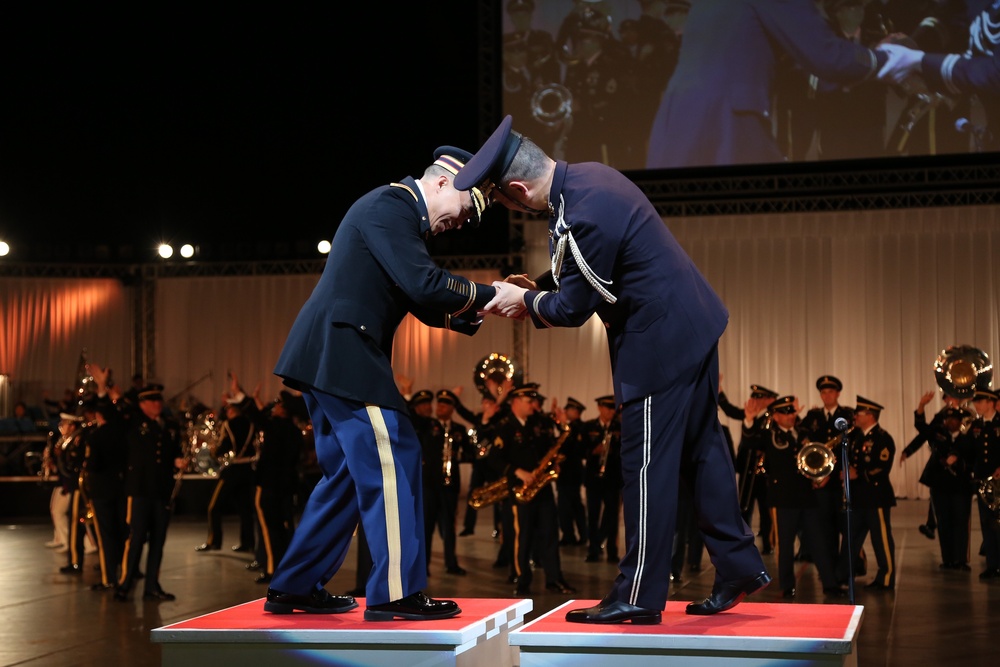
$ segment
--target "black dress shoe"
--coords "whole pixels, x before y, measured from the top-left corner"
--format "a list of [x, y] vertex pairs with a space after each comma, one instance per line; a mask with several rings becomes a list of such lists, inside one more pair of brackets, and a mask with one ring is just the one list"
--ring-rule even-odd
[[450, 600], [435, 600], [418, 591], [418, 592], [396, 601], [378, 605], [369, 606], [364, 613], [365, 620], [372, 621], [389, 621], [399, 618], [407, 620], [433, 620], [449, 618], [457, 615], [462, 611], [455, 602]]
[[156, 589], [154, 590], [148, 590], [144, 592], [143, 597], [145, 599], [153, 599], [163, 601], [171, 601], [176, 599], [176, 596], [161, 589]]
[[585, 562], [599, 562], [601, 559], [599, 554], [595, 554], [589, 553], [585, 558]]
[[588, 608], [571, 610], [566, 615], [566, 622], [600, 624], [615, 624], [627, 622], [634, 624], [661, 624], [661, 611], [634, 606], [620, 601], [608, 602], [603, 601], [596, 606]]
[[454, 575], [463, 576], [467, 574], [467, 571], [463, 568], [457, 565], [455, 566], [449, 567], [446, 569], [447, 573]]
[[1000, 568], [993, 568], [985, 570], [979, 574], [979, 580], [988, 580], [998, 578], [1000, 578]]
[[546, 584], [546, 589], [552, 591], [558, 592], [562, 594], [576, 594], [576, 589], [563, 580], [561, 580]]
[[837, 586], [835, 587], [824, 587], [823, 590], [824, 595], [831, 597], [845, 597], [848, 592], [847, 587]]
[[115, 591], [113, 596], [116, 601], [123, 602], [128, 602], [128, 591], [125, 589], [120, 587], [116, 587]]
[[919, 532], [929, 539], [935, 539], [935, 529], [931, 528], [925, 524], [918, 525]]
[[253, 549], [251, 547], [242, 545], [243, 544], [239, 544], [231, 547], [232, 552], [249, 552]]
[[508, 559], [504, 558], [497, 558], [492, 565], [493, 568], [496, 569], [508, 567], [509, 563]]
[[772, 555], [773, 553], [773, 548], [769, 546], [766, 546], [761, 549], [761, 554], [766, 556], [768, 555]]
[[82, 573], [81, 567], [77, 564], [69, 564], [59, 568], [59, 572], [65, 574], [78, 575]]
[[244, 567], [248, 570], [254, 571], [255, 570], [262, 570], [262, 565], [258, 560], [253, 560], [248, 564]]
[[203, 551], [219, 550], [220, 548], [219, 546], [206, 543], [204, 543], [195, 547], [195, 550], [200, 552]]
[[513, 595], [519, 597], [531, 597], [531, 592], [529, 587], [524, 587], [518, 586], [513, 590]]
[[466, 528], [459, 533], [459, 536], [470, 536], [474, 534], [474, 529]]
[[715, 585], [711, 595], [703, 601], [698, 603], [693, 602], [687, 605], [685, 613], [695, 615], [708, 615], [725, 611], [737, 605], [746, 597], [766, 587], [771, 582], [771, 578], [766, 571], [739, 579], [720, 583]]
[[894, 586], [885, 585], [877, 581], [873, 580], [873, 581], [865, 585], [864, 588], [869, 590], [888, 591], [892, 591]]
[[108, 584], [96, 583], [90, 586], [90, 590], [100, 592], [104, 592], [115, 589], [115, 586], [112, 584]]
[[794, 598], [796, 594], [796, 591], [794, 587], [790, 588], [782, 590], [782, 597], [788, 599]]
[[680, 572], [671, 572], [670, 577], [670, 583], [680, 584], [682, 580], [682, 576]]
[[270, 583], [272, 579], [272, 574], [262, 573], [254, 579], [255, 583], [261, 584]]
[[358, 607], [357, 603], [352, 596], [334, 596], [324, 590], [315, 590], [306, 595], [287, 593], [269, 588], [264, 606], [265, 611], [277, 614], [290, 614], [297, 610], [308, 613], [319, 614], [342, 613]]

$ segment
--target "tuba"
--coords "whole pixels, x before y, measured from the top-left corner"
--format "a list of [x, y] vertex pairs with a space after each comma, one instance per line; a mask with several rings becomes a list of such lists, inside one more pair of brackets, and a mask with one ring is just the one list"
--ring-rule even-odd
[[559, 125], [571, 117], [572, 111], [572, 93], [563, 85], [556, 83], [547, 83], [534, 92], [530, 101], [532, 117], [544, 126], [551, 128]]
[[992, 379], [992, 364], [984, 351], [968, 345], [953, 345], [941, 351], [934, 364], [935, 379], [944, 394], [960, 400], [966, 400], [972, 397], [977, 389], [990, 388]]
[[979, 498], [991, 513], [993, 518], [993, 525], [994, 529], [1000, 529], [1000, 478], [991, 476], [977, 483], [977, 494]]
[[516, 386], [523, 382], [523, 372], [511, 357], [495, 352], [483, 358], [475, 367], [473, 376], [474, 384], [484, 396], [491, 396], [486, 380], [491, 380], [501, 386], [506, 380], [512, 380]]

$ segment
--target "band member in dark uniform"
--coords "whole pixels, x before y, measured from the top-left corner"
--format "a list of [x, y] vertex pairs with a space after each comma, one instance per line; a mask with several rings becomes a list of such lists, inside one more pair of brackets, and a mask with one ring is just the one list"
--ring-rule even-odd
[[562, 411], [564, 424], [571, 432], [564, 442], [561, 452], [563, 457], [559, 465], [559, 475], [556, 481], [557, 497], [557, 505], [561, 535], [560, 546], [569, 546], [587, 543], [588, 530], [586, 509], [582, 496], [584, 481], [584, 463], [586, 459], [589, 442], [586, 437], [586, 430], [580, 414], [587, 408], [581, 402], [569, 396]]
[[254, 504], [254, 474], [251, 464], [255, 452], [257, 429], [252, 420], [245, 414], [241, 403], [252, 400], [241, 393], [228, 398], [224, 408], [226, 417], [220, 428], [221, 435], [215, 450], [215, 454], [221, 465], [217, 482], [208, 506], [209, 533], [206, 542], [196, 547], [197, 551], [219, 550], [222, 545], [222, 519], [223, 509], [231, 504], [236, 510], [239, 517], [240, 542], [232, 546], [232, 550], [242, 552], [253, 551], [255, 527]]
[[259, 450], [253, 464], [255, 487], [254, 499], [264, 556], [262, 564], [263, 572], [254, 579], [258, 583], [269, 583], [277, 565], [283, 557], [294, 531], [292, 499], [298, 482], [298, 466], [304, 443], [302, 432], [292, 419], [290, 405], [295, 403], [298, 397], [283, 389], [278, 400], [273, 404], [263, 423]]
[[[876, 576], [865, 586], [869, 589], [893, 590], [897, 569], [890, 509], [897, 504], [890, 478], [890, 473], [895, 455], [895, 445], [892, 436], [882, 428], [878, 422], [883, 406], [858, 395], [854, 416], [855, 427], [849, 438], [848, 467], [852, 508], [851, 547], [858, 550], [869, 535], [878, 566]], [[838, 579], [847, 581], [847, 539], [842, 544], [838, 565]]]
[[801, 534], [803, 546], [812, 555], [825, 593], [833, 595], [842, 594], [835, 573], [836, 552], [826, 540], [820, 518], [820, 507], [812, 481], [798, 470], [798, 456], [805, 441], [804, 434], [796, 430], [798, 403], [795, 396], [784, 396], [769, 403], [767, 410], [770, 416], [767, 427], [760, 427], [749, 435], [755, 449], [765, 452], [765, 465], [767, 469], [768, 498], [776, 535], [779, 583], [784, 598], [794, 598], [796, 591], [795, 560], [795, 539]]
[[58, 430], [59, 436], [52, 447], [52, 455], [58, 474], [58, 481], [62, 492], [69, 497], [67, 513], [68, 521], [67, 564], [58, 570], [64, 574], [81, 574], [84, 560], [86, 531], [85, 518], [87, 509], [81, 491], [79, 481], [85, 453], [85, 444], [83, 438], [84, 417], [64, 412], [59, 415]]
[[596, 398], [599, 415], [586, 423], [587, 455], [585, 477], [588, 517], [589, 544], [586, 562], [600, 562], [603, 551], [608, 562], [618, 563], [619, 558], [618, 537], [621, 509], [622, 470], [621, 465], [621, 424], [613, 394]]
[[[853, 412], [850, 407], [839, 405], [839, 397], [844, 385], [836, 376], [824, 375], [816, 380], [815, 385], [820, 395], [822, 406], [811, 408], [800, 421], [797, 427], [805, 439], [811, 442], [831, 444], [836, 458], [833, 470], [827, 477], [816, 483], [816, 498], [820, 508], [818, 522], [824, 533], [824, 545], [835, 554], [839, 553], [841, 541], [845, 539], [844, 494], [841, 472], [843, 468], [840, 453], [840, 432], [836, 427], [837, 419], [844, 419], [848, 425], [853, 424]], [[854, 572], [861, 575], [866, 567], [862, 545], [854, 544], [858, 554]]]
[[421, 444], [425, 447], [423, 469], [426, 546], [428, 565], [431, 559], [431, 548], [435, 527], [441, 536], [446, 570], [449, 574], [465, 575], [466, 571], [458, 563], [456, 552], [456, 518], [461, 482], [460, 466], [468, 447], [468, 437], [465, 429], [452, 420], [456, 398], [452, 391], [444, 389], [437, 392], [435, 409], [436, 413], [430, 438]]
[[116, 414], [116, 409], [108, 400], [100, 402], [95, 409], [95, 424], [85, 432], [86, 455], [84, 466], [84, 485], [88, 499], [92, 504], [99, 551], [101, 582], [92, 586], [94, 590], [112, 590], [117, 582], [127, 533], [125, 505], [124, 478], [128, 449], [121, 421]]
[[964, 420], [968, 413], [958, 407], [947, 407], [939, 414], [941, 418], [928, 424], [925, 411], [926, 406], [934, 396], [934, 392], [927, 392], [922, 396], [914, 413], [914, 426], [923, 438], [915, 447], [907, 446], [900, 455], [901, 462], [917, 451], [925, 440], [932, 450], [918, 481], [930, 489], [932, 503], [937, 522], [937, 530], [942, 559], [940, 569], [971, 570], [968, 560], [970, 536], [969, 527], [971, 512], [970, 498], [973, 492], [971, 470], [967, 464], [970, 456], [965, 449], [967, 442], [962, 436]]
[[343, 613], [358, 606], [352, 596], [333, 596], [323, 588], [343, 563], [360, 519], [374, 563], [366, 588], [366, 621], [447, 619], [461, 612], [453, 600], [433, 600], [423, 593], [427, 578], [421, 471], [422, 450], [391, 366], [393, 338], [400, 322], [410, 312], [427, 325], [474, 334], [481, 323], [477, 314], [493, 296], [496, 289], [447, 272], [434, 263], [426, 245], [429, 235], [477, 222], [486, 202], [482, 193], [455, 190], [452, 179], [470, 155], [453, 147], [440, 147], [422, 176], [375, 188], [353, 204], [337, 228], [322, 276], [293, 324], [274, 370], [291, 388], [301, 391], [309, 410], [322, 477], [313, 489], [289, 548], [273, 576], [263, 609], [272, 613]]
[[[147, 547], [143, 598], [158, 600], [173, 600], [176, 596], [163, 590], [159, 578], [164, 546], [167, 535], [172, 503], [177, 481], [176, 476], [186, 467], [187, 461], [182, 457], [181, 428], [178, 422], [163, 415], [164, 404], [161, 384], [148, 384], [138, 394], [138, 408], [133, 410], [122, 401], [118, 401], [128, 413], [124, 415], [128, 451], [125, 484], [127, 509], [128, 535], [123, 555], [122, 570], [115, 593], [115, 600], [126, 601], [137, 577], [143, 546]], [[98, 386], [98, 396], [104, 396], [107, 390], [95, 370], [94, 376]]]
[[[508, 397], [511, 412], [498, 423], [490, 453], [490, 462], [495, 471], [507, 480], [511, 493], [505, 507], [511, 516], [513, 529], [514, 561], [516, 576], [516, 595], [529, 596], [533, 579], [532, 559], [545, 571], [546, 589], [572, 595], [576, 591], [564, 579], [561, 571], [558, 547], [558, 523], [553, 484], [539, 481], [534, 474], [556, 443], [552, 431], [546, 424], [546, 417], [538, 415], [534, 402], [538, 394], [534, 387], [526, 385], [513, 390]], [[520, 503], [513, 495], [519, 488], [534, 489], [532, 498]]]
[[741, 432], [741, 439], [737, 449], [735, 464], [738, 476], [738, 487], [743, 519], [749, 527], [753, 525], [754, 508], [757, 508], [759, 528], [758, 535], [762, 538], [761, 554], [770, 556], [775, 545], [772, 516], [767, 498], [768, 488], [768, 478], [763, 452], [755, 449], [747, 435], [768, 427], [769, 414], [766, 407], [778, 397], [777, 393], [758, 384], [750, 386], [751, 392], [750, 397], [743, 411], [743, 422]]
[[[474, 425], [476, 447], [471, 464], [471, 473], [469, 483], [469, 493], [495, 479], [495, 475], [488, 463], [488, 454], [491, 441], [488, 431], [488, 426], [498, 410], [497, 401], [493, 395], [483, 394], [481, 400], [481, 410], [477, 413], [470, 413], [467, 420]], [[466, 503], [463, 526], [460, 536], [474, 535], [478, 514], [478, 510]], [[497, 537], [501, 522], [499, 505], [494, 504], [492, 509], [493, 521], [493, 536]], [[501, 568], [509, 563], [502, 563]]]
[[[995, 408], [1000, 397], [997, 392], [991, 389], [977, 389], [973, 397], [973, 404], [979, 416], [970, 425], [965, 436], [969, 441], [967, 446], [971, 454], [974, 480], [978, 484], [984, 483], [988, 478], [1000, 479], [1000, 415]], [[980, 580], [988, 580], [1000, 578], [1000, 515], [986, 504], [981, 496], [977, 496], [977, 501], [986, 567], [979, 575]]]
[[686, 608], [687, 614], [715, 614], [731, 608], [771, 582], [750, 530], [740, 516], [731, 452], [718, 422], [718, 341], [728, 322], [728, 310], [671, 234], [656, 209], [635, 184], [618, 171], [597, 163], [569, 164], [551, 159], [533, 142], [512, 130], [513, 119], [508, 116], [456, 178], [456, 188], [491, 187], [490, 195], [509, 209], [549, 215], [553, 271], [533, 280], [522, 274], [494, 284], [497, 293], [485, 310], [511, 317], [529, 316], [535, 328], [584, 325], [596, 313], [606, 325], [616, 404], [621, 405], [623, 493], [626, 550], [612, 589], [596, 607], [568, 611], [567, 621], [589, 623], [659, 623], [668, 596], [679, 474], [691, 477], [698, 523], [717, 573], [711, 596]]

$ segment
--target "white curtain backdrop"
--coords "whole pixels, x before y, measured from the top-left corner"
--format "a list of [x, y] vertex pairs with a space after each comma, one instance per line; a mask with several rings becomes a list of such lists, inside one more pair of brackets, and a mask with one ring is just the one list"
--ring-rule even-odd
[[[853, 407], [859, 394], [886, 406], [881, 419], [901, 450], [914, 435], [913, 411], [922, 392], [936, 389], [932, 365], [939, 351], [952, 344], [974, 345], [994, 357], [1000, 350], [1000, 207], [742, 216], [667, 220], [668, 225], [730, 309], [730, 324], [719, 345], [723, 385], [732, 402], [742, 405], [753, 382], [798, 397], [805, 408], [819, 404], [814, 379], [828, 372], [846, 384], [840, 402]], [[156, 378], [164, 382], [168, 397], [183, 393], [215, 407], [228, 386], [226, 370], [232, 370], [249, 392], [259, 383], [262, 398], [274, 398], [282, 385], [271, 372], [292, 321], [318, 279], [316, 275], [169, 278], [157, 280], [155, 295]], [[118, 281], [0, 278], [0, 372], [12, 375], [15, 399], [34, 402], [41, 387], [57, 392], [72, 384], [80, 349], [86, 347], [92, 360], [126, 370], [131, 356], [131, 301]], [[430, 329], [408, 317], [396, 333], [394, 371], [413, 379], [415, 389], [464, 388], [463, 401], [473, 410], [479, 403], [471, 375], [478, 361], [491, 352], [514, 355], [529, 380], [541, 383], [541, 393], [562, 403], [570, 395], [594, 410], [594, 398], [612, 392], [604, 327], [595, 318], [579, 329], [543, 330], [490, 317], [475, 337]], [[917, 481], [927, 456], [927, 448], [892, 472], [898, 497], [928, 497]], [[538, 275], [548, 266], [546, 223], [525, 221], [529, 275]], [[525, 339], [523, 360], [515, 356], [516, 325]], [[494, 272], [464, 272], [472, 280], [491, 282]], [[740, 424], [723, 417], [738, 440]], [[928, 407], [932, 413], [942, 406], [937, 398]], [[119, 382], [127, 383], [127, 373], [118, 372]]]

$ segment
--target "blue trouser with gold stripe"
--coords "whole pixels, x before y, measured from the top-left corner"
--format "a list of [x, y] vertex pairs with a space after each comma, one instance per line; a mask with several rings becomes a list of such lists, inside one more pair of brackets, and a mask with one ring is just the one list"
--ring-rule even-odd
[[373, 558], [373, 567], [367, 582], [366, 601], [369, 606], [398, 600], [426, 587], [426, 560], [421, 478], [421, 448], [409, 416], [397, 411], [337, 397], [314, 390], [303, 394], [312, 422], [317, 459], [323, 475], [311, 494], [287, 551], [273, 575], [270, 588], [288, 593], [305, 594], [324, 586], [342, 566], [360, 518]]

